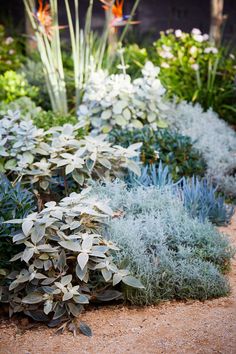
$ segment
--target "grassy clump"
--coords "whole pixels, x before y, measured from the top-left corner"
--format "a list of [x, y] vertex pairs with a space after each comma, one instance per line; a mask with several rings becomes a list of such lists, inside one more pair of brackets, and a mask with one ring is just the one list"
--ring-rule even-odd
[[223, 273], [228, 269], [233, 252], [226, 237], [218, 232], [210, 223], [203, 224], [189, 216], [178, 198], [167, 188], [160, 189], [151, 187], [147, 188], [139, 187], [129, 190], [120, 184], [109, 185], [96, 187], [95, 192], [102, 197], [110, 197], [112, 209], [118, 211], [121, 216], [111, 219], [107, 231], [108, 237], [117, 244], [121, 251], [117, 256], [116, 261], [119, 265], [128, 265], [135, 276], [139, 277], [145, 286], [145, 290], [131, 291], [126, 292], [127, 299], [136, 305], [151, 304], [164, 300], [175, 299], [196, 299], [203, 300], [227, 295], [229, 291], [229, 285]]

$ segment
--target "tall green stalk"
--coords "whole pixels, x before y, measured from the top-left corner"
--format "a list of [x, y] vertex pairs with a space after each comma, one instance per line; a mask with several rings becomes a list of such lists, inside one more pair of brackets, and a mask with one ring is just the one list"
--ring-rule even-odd
[[[79, 13], [79, 0], [74, 0], [75, 21], [73, 22], [70, 5], [68, 0], [64, 0], [66, 9], [73, 61], [74, 73], [75, 101], [75, 110], [78, 108], [82, 94], [84, 86], [93, 71], [102, 68], [107, 51], [109, 38], [110, 23], [107, 19], [101, 39], [98, 40], [91, 29], [92, 15], [94, 0], [89, 0], [89, 3], [86, 15], [85, 26], [83, 30], [80, 28]], [[35, 12], [35, 0], [23, 0], [25, 7], [31, 23], [34, 30], [46, 80], [49, 95], [53, 111], [63, 114], [68, 114], [68, 105], [65, 78], [62, 56], [60, 33], [60, 28], [58, 20], [58, 0], [50, 0], [50, 4], [52, 20], [52, 26], [51, 30], [52, 34], [50, 38], [34, 14]], [[119, 42], [123, 40], [140, 0], [136, 0], [130, 18], [121, 35]], [[110, 56], [107, 65], [112, 65], [113, 60]]]

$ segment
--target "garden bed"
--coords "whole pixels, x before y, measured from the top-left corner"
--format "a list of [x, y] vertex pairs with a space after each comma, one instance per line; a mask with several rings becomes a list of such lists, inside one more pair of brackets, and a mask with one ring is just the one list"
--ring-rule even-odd
[[[178, 302], [174, 301], [163, 303], [158, 306], [142, 308], [115, 306], [90, 310], [82, 315], [81, 319], [92, 327], [93, 333], [93, 338], [81, 336], [73, 337], [68, 331], [61, 335], [55, 335], [55, 329], [49, 329], [45, 326], [36, 324], [31, 329], [27, 320], [23, 319], [10, 321], [2, 320], [0, 326], [0, 354], [15, 353], [19, 354], [28, 353], [32, 354], [55, 353], [65, 353], [69, 354], [80, 353], [168, 353], [234, 353], [236, 345], [236, 261], [233, 260], [229, 277], [232, 291], [229, 297], [201, 302], [197, 301]], [[236, 245], [236, 215], [234, 215], [231, 225], [220, 230], [229, 235], [232, 245]]]

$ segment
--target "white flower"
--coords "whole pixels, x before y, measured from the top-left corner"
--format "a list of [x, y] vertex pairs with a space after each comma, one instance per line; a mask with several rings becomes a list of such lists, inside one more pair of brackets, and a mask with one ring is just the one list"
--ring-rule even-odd
[[194, 34], [193, 37], [194, 40], [201, 43], [202, 42], [204, 41], [203, 36], [200, 34]]
[[235, 59], [235, 55], [231, 53], [229, 56], [230, 58], [234, 60]]
[[209, 39], [209, 35], [208, 34], [204, 34], [203, 36], [203, 40], [206, 41], [210, 40]]
[[193, 70], [198, 71], [199, 69], [199, 65], [195, 63], [196, 64], [192, 64], [191, 66]]
[[164, 45], [162, 45], [162, 47], [164, 50], [165, 51], [170, 52], [171, 51], [171, 47]]
[[183, 34], [183, 32], [179, 29], [175, 31], [175, 35], [177, 38], [181, 38]]
[[16, 51], [12, 49], [10, 50], [9, 51], [9, 55], [13, 55], [15, 52]]
[[201, 31], [199, 29], [195, 28], [193, 28], [191, 32], [193, 35], [201, 35]]
[[218, 49], [214, 47], [207, 47], [206, 49], [205, 47], [204, 53], [209, 54], [210, 53], [217, 54], [218, 53]]
[[164, 62], [161, 64], [162, 69], [163, 68], [169, 68], [170, 66], [168, 63]]
[[148, 61], [145, 65], [143, 69], [142, 68], [142, 72], [143, 76], [147, 76], [154, 77], [155, 79], [156, 75], [157, 77], [160, 71], [160, 68], [155, 66], [154, 65], [152, 62]]
[[162, 58], [167, 59], [172, 59], [174, 57], [172, 53], [168, 51], [163, 51], [165, 50], [161, 51], [160, 50], [159, 54]]
[[198, 48], [196, 46], [192, 46], [189, 51], [189, 52], [191, 55], [195, 55], [197, 52]]
[[14, 39], [11, 37], [7, 37], [5, 41], [5, 44], [10, 45], [12, 42], [13, 44]]

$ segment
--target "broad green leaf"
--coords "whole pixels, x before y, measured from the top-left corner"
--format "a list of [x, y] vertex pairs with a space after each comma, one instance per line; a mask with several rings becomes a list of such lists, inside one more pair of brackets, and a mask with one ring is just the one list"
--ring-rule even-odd
[[72, 275], [70, 274], [68, 275], [67, 275], [61, 278], [61, 281], [62, 285], [66, 286], [67, 285], [72, 281]]
[[131, 287], [142, 289], [144, 289], [145, 288], [139, 280], [132, 276], [128, 276], [130, 275], [123, 277], [122, 278], [123, 283]]
[[26, 296], [22, 299], [22, 302], [28, 304], [35, 304], [39, 303], [43, 301], [43, 296], [42, 294], [37, 292], [32, 292], [34, 293], [31, 293]]
[[108, 270], [105, 268], [103, 268], [101, 272], [105, 281], [108, 282], [111, 280], [112, 276], [112, 272]]
[[27, 220], [27, 219], [23, 222], [22, 226], [22, 230], [26, 237], [27, 236], [29, 235], [32, 228], [34, 224], [35, 223], [31, 220]]
[[80, 252], [81, 250], [81, 248], [80, 243], [72, 241], [62, 241], [58, 243], [64, 248], [75, 252]]
[[80, 332], [86, 336], [91, 337], [92, 337], [92, 331], [89, 326], [82, 322], [80, 322], [79, 327]]
[[110, 289], [112, 290], [106, 290], [103, 292], [96, 295], [96, 299], [100, 301], [111, 301], [122, 298], [122, 296], [123, 296], [121, 292], [114, 290]]
[[87, 296], [83, 295], [78, 295], [80, 296], [73, 296], [73, 300], [77, 303], [82, 304], [89, 304], [89, 300]]
[[82, 270], [84, 269], [87, 264], [87, 263], [89, 259], [89, 258], [88, 254], [83, 252], [84, 253], [80, 253], [77, 258], [77, 261]]

